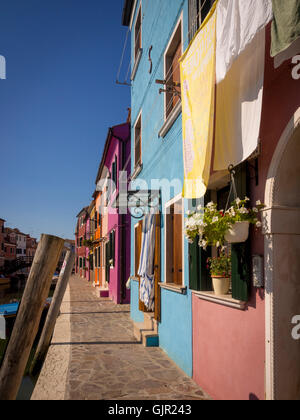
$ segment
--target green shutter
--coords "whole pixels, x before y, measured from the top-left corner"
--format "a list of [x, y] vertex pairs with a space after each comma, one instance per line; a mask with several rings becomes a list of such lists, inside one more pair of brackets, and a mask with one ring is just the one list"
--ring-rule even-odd
[[[247, 302], [249, 298], [250, 284], [251, 251], [249, 238], [246, 243], [236, 244], [232, 244], [231, 250], [232, 254], [232, 298], [235, 299]], [[244, 197], [248, 195], [248, 186], [247, 165], [247, 161], [236, 168], [236, 173], [235, 178], [237, 193], [239, 198], [244, 199]]]
[[[199, 240], [198, 236], [193, 244], [189, 244], [189, 266], [190, 288], [191, 290], [202, 291], [212, 291], [212, 283], [209, 271], [207, 268], [207, 260], [211, 255], [211, 251], [210, 247], [206, 252], [198, 245]], [[207, 191], [204, 200], [205, 205], [210, 201], [211, 197], [210, 191]], [[194, 199], [192, 203], [193, 207], [195, 207], [197, 203]]]
[[198, 244], [199, 238], [197, 238], [193, 244], [189, 244], [189, 264], [190, 286], [190, 290], [205, 291], [212, 291], [212, 283], [209, 271], [207, 268], [207, 260], [211, 255], [211, 249], [204, 251]]

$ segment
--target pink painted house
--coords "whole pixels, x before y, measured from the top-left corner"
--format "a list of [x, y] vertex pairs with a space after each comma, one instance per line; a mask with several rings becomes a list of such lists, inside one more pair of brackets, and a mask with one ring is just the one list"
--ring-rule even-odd
[[[286, 61], [278, 68], [274, 69], [274, 60], [270, 56], [271, 29], [269, 25], [266, 29], [266, 47], [264, 93], [260, 137], [260, 150], [256, 158], [248, 161], [245, 167], [247, 181], [246, 190], [253, 207], [258, 199], [267, 204], [263, 216], [264, 230], [256, 232], [252, 231], [247, 252], [248, 278], [244, 279], [247, 290], [236, 292], [241, 297], [233, 296], [226, 299], [216, 299], [208, 292], [194, 291], [192, 299], [193, 325], [193, 379], [215, 399], [226, 400], [282, 400], [300, 399], [300, 340], [291, 334], [295, 328], [295, 316], [300, 316], [300, 284], [299, 280], [300, 262], [300, 158], [300, 80], [293, 76], [293, 63], [291, 59]], [[254, 284], [254, 269], [258, 269], [259, 275], [263, 281], [262, 288]]]
[[126, 123], [112, 127], [109, 130], [101, 162], [99, 168], [96, 180], [96, 189], [102, 192], [100, 205], [96, 210], [101, 216], [102, 224], [101, 255], [99, 259], [99, 264], [102, 268], [101, 285], [101, 292], [103, 297], [106, 289], [109, 296], [116, 304], [129, 303], [130, 297], [130, 292], [126, 289], [126, 284], [130, 275], [130, 216], [127, 211], [123, 215], [117, 205], [121, 186], [122, 183], [119, 178], [119, 173], [123, 171], [125, 174], [125, 188], [127, 187], [131, 164], [131, 158], [130, 123]]

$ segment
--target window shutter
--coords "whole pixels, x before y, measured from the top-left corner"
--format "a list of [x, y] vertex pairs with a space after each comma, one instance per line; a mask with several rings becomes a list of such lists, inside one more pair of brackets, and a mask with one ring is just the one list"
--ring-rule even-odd
[[161, 281], [161, 213], [156, 216], [156, 223], [155, 246], [154, 266], [155, 286], [155, 304], [154, 317], [156, 321], [161, 322], [161, 289], [159, 284]]
[[115, 231], [112, 231], [110, 234], [110, 242], [109, 240], [110, 245], [110, 249], [109, 254], [110, 258], [108, 259], [113, 260], [113, 266], [115, 266]]
[[97, 262], [97, 249], [96, 247], [94, 256], [95, 260], [95, 268], [97, 268], [98, 267]]
[[[211, 255], [211, 247], [206, 252], [198, 245], [199, 237], [197, 237], [193, 244], [189, 244], [189, 268], [190, 288], [191, 290], [202, 291], [212, 291], [212, 282], [210, 274], [207, 268], [207, 260]], [[207, 191], [204, 200], [204, 206], [210, 201], [211, 197], [210, 191]], [[193, 202], [193, 207], [195, 207], [197, 203]]]
[[105, 274], [106, 282], [109, 283], [110, 281], [110, 266], [109, 262], [111, 258], [110, 255], [110, 251], [111, 245], [110, 247], [110, 242], [107, 242], [105, 245], [106, 257], [106, 261]]
[[140, 259], [141, 249], [142, 231], [143, 222], [141, 220], [138, 225], [135, 229], [135, 277], [138, 277], [138, 272]]
[[[232, 244], [231, 250], [232, 254], [232, 297], [235, 299], [247, 302], [249, 298], [250, 282], [251, 253], [250, 242], [249, 239], [246, 243]], [[248, 195], [247, 161], [235, 169], [236, 173], [235, 178], [238, 197], [242, 199]]]
[[173, 214], [173, 282], [178, 285], [182, 285], [183, 277], [183, 273], [182, 250], [182, 214], [177, 214]]
[[189, 42], [192, 40], [195, 35], [198, 28], [198, 24], [199, 20], [197, 17], [198, 13], [198, 8], [199, 0], [189, 0], [189, 5], [188, 3], [189, 11]]

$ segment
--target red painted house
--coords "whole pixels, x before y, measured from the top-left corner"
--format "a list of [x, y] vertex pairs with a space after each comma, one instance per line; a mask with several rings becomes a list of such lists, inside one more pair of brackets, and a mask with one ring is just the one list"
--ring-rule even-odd
[[5, 221], [4, 219], [0, 219], [0, 266], [1, 268], [4, 264], [5, 260], [4, 255], [5, 255], [4, 250], [4, 245], [5, 229], [4, 227]]
[[87, 248], [84, 244], [87, 238], [87, 227], [88, 211], [88, 207], [84, 207], [77, 216], [77, 225], [75, 234], [76, 250], [76, 274], [77, 274], [84, 278], [87, 278], [88, 266], [89, 262], [87, 260], [86, 256], [86, 252]]
[[[296, 328], [296, 321], [300, 322], [300, 284], [299, 280], [300, 260], [300, 123], [300, 79], [295, 77], [295, 60], [289, 59], [275, 70], [274, 59], [270, 57], [271, 25], [266, 27], [266, 44], [264, 90], [260, 136], [260, 149], [256, 157], [244, 164], [245, 184], [245, 191], [250, 199], [253, 207], [258, 199], [265, 203], [266, 208], [263, 214], [264, 231], [253, 231], [247, 245], [248, 274], [243, 283], [248, 286], [248, 290], [238, 291], [235, 298], [218, 299], [212, 296], [211, 292], [193, 291], [193, 379], [215, 399], [230, 400], [267, 399], [274, 400], [291, 400], [300, 398], [300, 340], [295, 338], [292, 333]], [[262, 283], [255, 286], [254, 279], [257, 275]]]

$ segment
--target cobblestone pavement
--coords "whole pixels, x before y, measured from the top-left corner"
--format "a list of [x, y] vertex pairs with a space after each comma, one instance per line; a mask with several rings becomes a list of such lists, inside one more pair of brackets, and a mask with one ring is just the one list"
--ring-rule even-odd
[[[100, 299], [95, 297], [93, 287], [86, 281], [74, 275], [70, 281], [70, 314], [65, 314], [70, 316], [70, 342], [57, 341], [51, 345], [70, 348], [68, 373], [66, 380], [65, 400], [205, 400], [209, 398], [200, 388], [175, 365], [160, 348], [146, 348], [135, 340], [133, 333], [133, 324], [130, 318], [130, 305], [117, 305], [105, 298]], [[48, 389], [52, 386], [48, 383]]]

